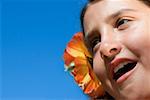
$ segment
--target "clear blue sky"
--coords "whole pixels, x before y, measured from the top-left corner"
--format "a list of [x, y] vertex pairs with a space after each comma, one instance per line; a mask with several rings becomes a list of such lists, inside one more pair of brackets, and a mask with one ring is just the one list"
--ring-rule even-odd
[[87, 0], [2, 0], [0, 6], [0, 12], [1, 16], [0, 21], [1, 32], [0, 37], [0, 68], [1, 66], [0, 75], [0, 85], [1, 90], [0, 92], [1, 96], [0, 100], [61, 100], [65, 99], [70, 100], [86, 100], [87, 96], [84, 95], [80, 89], [74, 82], [73, 78], [69, 74], [64, 71], [64, 64], [62, 58], [63, 52], [67, 42], [71, 39], [72, 35], [76, 32], [81, 31], [79, 17], [80, 11], [86, 1]]

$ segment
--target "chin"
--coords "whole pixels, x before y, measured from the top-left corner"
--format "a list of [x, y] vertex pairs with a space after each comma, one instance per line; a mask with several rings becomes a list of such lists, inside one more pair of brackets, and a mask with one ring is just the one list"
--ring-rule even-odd
[[128, 94], [121, 95], [116, 98], [116, 100], [150, 100], [150, 95], [144, 94], [146, 95], [142, 94], [141, 96], [141, 93], [137, 93], [133, 92], [135, 93], [131, 92], [133, 93], [129, 92]]
[[118, 90], [118, 95], [117, 93], [118, 97], [117, 95], [116, 100], [150, 100], [150, 89], [148, 85], [150, 84], [144, 83], [142, 85], [142, 82], [136, 84], [136, 82], [134, 83], [127, 84], [129, 85], [124, 88], [123, 86], [122, 89], [123, 87], [122, 91], [120, 87], [120, 90]]
[[144, 69], [142, 65], [138, 65], [138, 67], [136, 69], [128, 79], [123, 82], [119, 87], [118, 84], [115, 84], [115, 89], [113, 90], [117, 90], [116, 92], [116, 96], [114, 96], [116, 100], [150, 100], [150, 74], [148, 71], [144, 70]]

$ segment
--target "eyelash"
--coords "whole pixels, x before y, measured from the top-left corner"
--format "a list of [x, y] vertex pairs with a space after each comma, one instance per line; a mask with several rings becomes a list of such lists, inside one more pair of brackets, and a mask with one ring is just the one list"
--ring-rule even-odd
[[94, 38], [93, 38], [91, 42], [91, 46], [92, 50], [100, 41], [101, 43], [101, 40], [99, 36], [98, 36]]
[[116, 22], [116, 23], [115, 27], [118, 28], [123, 25], [132, 20], [124, 18], [122, 18], [120, 20], [120, 17]]

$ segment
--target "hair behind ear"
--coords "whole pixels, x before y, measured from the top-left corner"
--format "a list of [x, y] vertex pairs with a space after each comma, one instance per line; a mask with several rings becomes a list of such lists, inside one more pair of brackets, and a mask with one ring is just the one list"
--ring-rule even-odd
[[85, 34], [84, 31], [84, 16], [87, 9], [87, 5], [88, 7], [87, 3], [83, 8], [81, 12], [80, 17], [81, 26], [83, 34], [84, 35]]

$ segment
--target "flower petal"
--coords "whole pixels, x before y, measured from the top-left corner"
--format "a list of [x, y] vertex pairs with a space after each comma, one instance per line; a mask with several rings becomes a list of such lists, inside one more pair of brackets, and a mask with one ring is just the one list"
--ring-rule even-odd
[[76, 33], [68, 44], [65, 50], [63, 58], [66, 66], [65, 66], [71, 73], [73, 75], [76, 82], [81, 88], [85, 94], [87, 94], [92, 97], [94, 98], [96, 97], [103, 96], [104, 92], [104, 90], [102, 86], [100, 81], [98, 79], [93, 71], [90, 63], [91, 63], [92, 56], [90, 54], [84, 43], [83, 34], [84, 33], [78, 32], [80, 33]]

